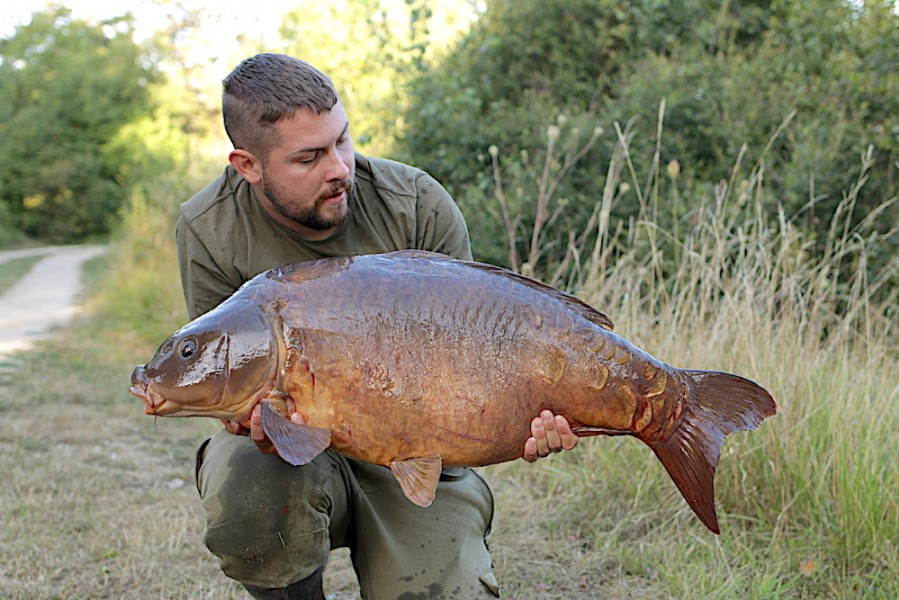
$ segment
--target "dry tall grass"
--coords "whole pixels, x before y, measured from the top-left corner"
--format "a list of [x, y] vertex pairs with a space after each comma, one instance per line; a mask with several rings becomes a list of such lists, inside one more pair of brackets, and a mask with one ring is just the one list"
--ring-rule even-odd
[[[661, 186], [658, 160], [642, 183], [628, 155], [627, 136], [619, 130], [619, 145], [610, 165], [606, 194], [588, 226], [595, 227], [593, 247], [572, 246], [550, 279], [570, 281], [576, 293], [611, 316], [619, 333], [676, 367], [731, 371], [754, 379], [769, 389], [780, 404], [778, 414], [754, 432], [735, 435], [726, 442], [717, 480], [718, 511], [724, 513], [721, 539], [711, 536], [698, 525], [651, 452], [628, 440], [587, 441], [577, 451], [534, 469], [510, 464], [490, 469], [503, 508], [527, 506], [502, 525], [500, 538], [516, 550], [502, 556], [506, 582], [512, 580], [513, 597], [541, 589], [546, 597], [671, 597], [675, 598], [742, 597], [896, 597], [899, 523], [897, 453], [899, 449], [899, 386], [895, 286], [899, 256], [869, 279], [867, 260], [896, 237], [898, 225], [884, 235], [873, 227], [897, 200], [891, 197], [853, 229], [847, 226], [871, 161], [870, 153], [862, 156], [857, 186], [846, 192], [826, 240], [812, 240], [781, 212], [773, 223], [762, 211], [764, 160], [745, 173], [735, 164], [732, 180], [715, 185], [712, 196], [691, 197], [692, 209], [669, 230], [659, 228], [659, 213], [669, 202], [686, 202], [678, 196], [675, 164]], [[617, 196], [629, 188], [639, 196], [643, 212], [625, 235], [608, 227]], [[814, 244], [824, 244], [823, 258], [810, 252]], [[589, 239], [585, 231], [570, 239]]]
[[[822, 259], [812, 259], [810, 241], [783, 214], [771, 224], [757, 207], [765, 176], [763, 162], [717, 186], [709, 195], [689, 199], [693, 210], [671, 230], [662, 230], [656, 217], [669, 201], [684, 204], [673, 176], [662, 186], [663, 169], [657, 163], [642, 181], [630, 166], [626, 134], [610, 164], [607, 194], [598, 204], [592, 224], [597, 235], [570, 238], [597, 242], [574, 244], [560, 280], [614, 319], [619, 333], [675, 366], [733, 371], [757, 380], [776, 395], [780, 411], [757, 431], [733, 435], [726, 443], [716, 484], [723, 534], [716, 538], [698, 523], [651, 452], [633, 439], [589, 439], [573, 451], [530, 465], [518, 462], [483, 469], [496, 493], [497, 511], [491, 545], [507, 598], [899, 598], [899, 508], [897, 502], [899, 375], [896, 346], [896, 290], [886, 289], [899, 266], [896, 258], [871, 279], [863, 265], [884, 239], [873, 234], [874, 213], [854, 231], [844, 227], [858, 191], [848, 190]], [[193, 449], [216, 424], [205, 420], [149, 420], [127, 392], [130, 370], [150, 355], [157, 343], [184, 320], [171, 236], [172, 214], [137, 202], [128, 222], [128, 233], [95, 276], [93, 313], [68, 334], [21, 357], [16, 372], [4, 371], [0, 397], [0, 468], [7, 476], [0, 492], [0, 596], [19, 599], [82, 598], [245, 598], [237, 585], [225, 579], [202, 544], [202, 517], [192, 479]], [[644, 213], [625, 235], [608, 227], [623, 182], [643, 198]], [[354, 597], [352, 575], [344, 569], [328, 573], [335, 599]]]

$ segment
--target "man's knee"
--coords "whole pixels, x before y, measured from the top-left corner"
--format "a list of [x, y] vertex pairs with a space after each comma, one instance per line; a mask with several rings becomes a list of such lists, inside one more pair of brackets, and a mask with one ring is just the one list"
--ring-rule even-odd
[[360, 568], [360, 584], [363, 590], [373, 597], [410, 598], [496, 598], [497, 586], [492, 571], [492, 560], [486, 542], [493, 514], [493, 501], [489, 488], [475, 472], [469, 469], [451, 470], [444, 473], [434, 503], [424, 510], [409, 503], [397, 486], [375, 485], [390, 475], [363, 466], [358, 469], [371, 479], [380, 493], [368, 496], [365, 504], [357, 507], [362, 513], [359, 518], [357, 563]]
[[206, 545], [218, 558], [225, 574], [241, 582], [266, 588], [281, 587], [304, 578], [324, 564], [331, 546], [329, 528], [335, 503], [332, 498], [333, 482], [326, 481], [334, 470], [326, 461], [301, 467], [292, 467], [276, 456], [262, 454], [249, 439], [213, 439], [201, 455], [198, 474], [203, 506], [207, 515]]
[[245, 520], [269, 520], [268, 528], [277, 528], [286, 517], [273, 508], [287, 503], [293, 486], [287, 482], [297, 477], [298, 473], [291, 472], [288, 465], [274, 455], [266, 455], [259, 451], [250, 439], [244, 436], [236, 436], [223, 431], [218, 433], [199, 449], [197, 459], [197, 471], [198, 487], [209, 525], [232, 524]]

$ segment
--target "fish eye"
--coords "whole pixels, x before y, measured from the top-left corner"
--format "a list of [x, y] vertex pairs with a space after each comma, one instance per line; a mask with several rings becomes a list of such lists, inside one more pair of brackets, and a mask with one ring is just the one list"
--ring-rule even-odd
[[195, 353], [197, 349], [197, 344], [195, 340], [191, 338], [187, 338], [182, 341], [179, 345], [178, 350], [178, 354], [184, 359], [188, 359], [192, 357]]

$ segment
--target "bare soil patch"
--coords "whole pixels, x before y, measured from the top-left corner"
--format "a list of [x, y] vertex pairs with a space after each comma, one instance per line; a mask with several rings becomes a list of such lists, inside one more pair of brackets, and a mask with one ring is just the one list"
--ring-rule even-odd
[[106, 250], [103, 246], [92, 245], [88, 246], [60, 246], [36, 248], [0, 252], [0, 263], [15, 259], [39, 255], [44, 257], [35, 264], [30, 271], [9, 288], [0, 294], [0, 360], [12, 353], [29, 348], [34, 340], [45, 336], [56, 328], [66, 324], [77, 311], [81, 293], [81, 268], [85, 261], [100, 255]]

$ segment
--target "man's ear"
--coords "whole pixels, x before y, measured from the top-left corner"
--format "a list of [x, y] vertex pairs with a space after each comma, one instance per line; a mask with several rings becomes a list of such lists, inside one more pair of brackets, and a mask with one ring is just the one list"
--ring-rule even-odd
[[229, 161], [233, 168], [245, 179], [252, 185], [258, 184], [262, 179], [263, 174], [261, 161], [251, 153], [242, 149], [233, 149], [229, 155]]

